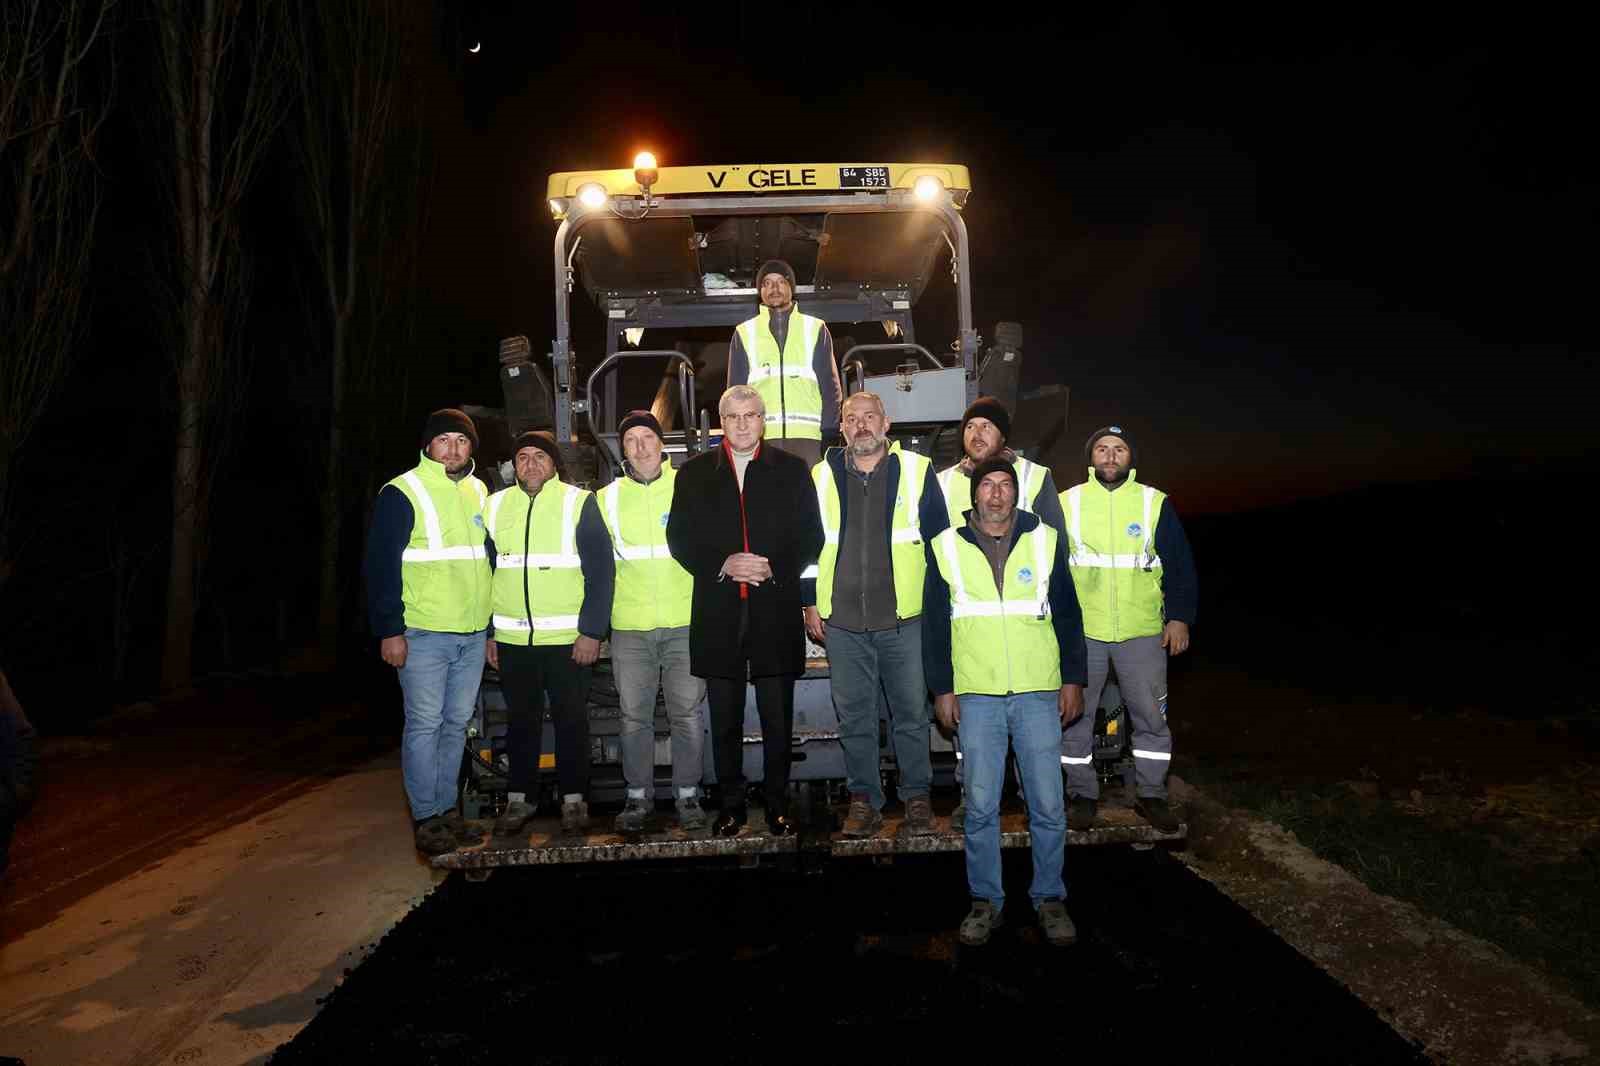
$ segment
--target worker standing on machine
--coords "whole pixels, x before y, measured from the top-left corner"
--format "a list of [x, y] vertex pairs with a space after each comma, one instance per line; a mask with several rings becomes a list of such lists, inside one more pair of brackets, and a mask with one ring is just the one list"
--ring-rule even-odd
[[1132, 439], [1119, 424], [1096, 430], [1085, 443], [1088, 479], [1060, 494], [1066, 519], [1068, 564], [1083, 611], [1088, 653], [1088, 705], [1092, 711], [1068, 727], [1063, 736], [1062, 761], [1069, 804], [1069, 825], [1076, 830], [1094, 826], [1100, 785], [1093, 764], [1093, 712], [1112, 668], [1131, 719], [1137, 813], [1163, 832], [1175, 832], [1181, 823], [1168, 804], [1166, 783], [1173, 743], [1167, 721], [1167, 660], [1187, 650], [1198, 601], [1198, 579], [1189, 543], [1173, 506], [1162, 491], [1137, 482]]
[[[972, 497], [970, 479], [975, 468], [986, 460], [997, 458], [1014, 466], [1019, 491], [1015, 504], [1017, 510], [1036, 514], [1060, 536], [1063, 529], [1060, 505], [1049, 468], [1016, 455], [1007, 445], [1011, 430], [1011, 415], [999, 400], [990, 396], [979, 396], [964, 412], [959, 428], [963, 452], [962, 459], [938, 474], [938, 482], [947, 504], [950, 526], [965, 526], [968, 502]], [[955, 774], [958, 789], [964, 785], [964, 753], [958, 734], [954, 739], [957, 763]], [[950, 817], [951, 830], [961, 831], [966, 808], [964, 791]]]
[[821, 319], [802, 313], [794, 303], [796, 279], [793, 268], [784, 260], [776, 259], [764, 263], [755, 275], [760, 306], [757, 315], [738, 325], [730, 345], [727, 384], [752, 386], [766, 406], [765, 443], [803, 458], [809, 468], [820, 460], [823, 439], [831, 439], [838, 432], [840, 383], [830, 331]]
[[499, 670], [508, 713], [507, 752], [510, 763], [507, 804], [494, 826], [497, 837], [515, 835], [535, 814], [546, 699], [553, 718], [563, 833], [577, 833], [588, 826], [587, 788], [590, 759], [587, 703], [593, 663], [608, 629], [613, 599], [614, 568], [611, 540], [592, 493], [563, 481], [564, 462], [553, 434], [530, 430], [516, 438], [513, 457], [517, 484], [490, 496], [484, 514], [497, 553], [493, 581], [493, 636], [488, 658]]
[[620, 740], [627, 797], [614, 825], [619, 832], [640, 832], [654, 809], [655, 702], [658, 690], [663, 693], [671, 732], [672, 781], [679, 828], [690, 831], [703, 829], [708, 821], [698, 795], [703, 765], [703, 729], [697, 707], [705, 696], [705, 682], [690, 672], [689, 631], [693, 577], [672, 557], [666, 537], [677, 474], [663, 450], [662, 428], [652, 412], [636, 409], [622, 419], [619, 430], [626, 474], [598, 491], [600, 510], [612, 540], [617, 574], [611, 616], [610, 658], [622, 717]]
[[922, 660], [921, 616], [926, 560], [923, 542], [948, 526], [944, 502], [927, 458], [888, 441], [889, 422], [881, 399], [873, 392], [857, 392], [846, 399], [841, 413], [846, 447], [830, 449], [812, 471], [825, 535], [814, 579], [803, 582], [806, 627], [813, 640], [827, 644], [833, 702], [837, 713], [851, 802], [842, 835], [852, 838], [873, 837], [882, 826], [883, 789], [880, 782], [879, 695], [887, 699], [898, 777], [898, 793], [906, 808], [901, 834], [925, 834], [934, 831], [929, 795], [931, 771], [926, 690]]
[[964, 524], [948, 528], [928, 543], [923, 628], [925, 669], [937, 716], [948, 730], [960, 726], [968, 755], [965, 854], [972, 908], [959, 930], [963, 944], [982, 945], [1003, 920], [999, 810], [1008, 741], [1014, 750], [1026, 800], [1034, 870], [1030, 894], [1049, 943], [1072, 944], [1077, 934], [1065, 910], [1064, 851], [1067, 829], [1058, 759], [1062, 727], [1082, 716], [1086, 657], [1079, 607], [1056, 532], [1035, 515], [1016, 510], [1017, 480], [1013, 467], [1001, 459], [987, 459], [971, 471], [971, 510]]

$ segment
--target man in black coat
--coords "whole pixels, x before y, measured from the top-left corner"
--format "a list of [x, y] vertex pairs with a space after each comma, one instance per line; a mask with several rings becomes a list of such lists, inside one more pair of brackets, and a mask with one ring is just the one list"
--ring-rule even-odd
[[691, 672], [707, 680], [714, 764], [721, 794], [721, 811], [713, 826], [714, 835], [735, 836], [747, 822], [742, 744], [746, 682], [754, 683], [764, 746], [764, 787], [769, 832], [780, 836], [794, 833], [786, 810], [792, 736], [794, 681], [806, 668], [800, 576], [820, 553], [823, 531], [814, 486], [804, 460], [762, 443], [766, 413], [762, 398], [748, 385], [734, 385], [718, 401], [723, 444], [687, 462], [677, 477], [666, 539], [673, 557], [694, 576], [690, 635]]

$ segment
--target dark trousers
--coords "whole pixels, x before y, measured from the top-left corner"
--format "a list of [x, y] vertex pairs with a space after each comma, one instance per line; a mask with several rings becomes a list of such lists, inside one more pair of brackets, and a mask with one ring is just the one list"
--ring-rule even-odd
[[[769, 817], [786, 814], [787, 808], [787, 789], [790, 769], [795, 675], [774, 675], [749, 679], [755, 688], [757, 707], [762, 729], [764, 764], [764, 793]], [[722, 810], [744, 808], [746, 781], [743, 766], [743, 729], [746, 700], [746, 682], [742, 680], [713, 677], [706, 678], [714, 765], [720, 789]]]
[[766, 438], [764, 443], [799, 457], [810, 466], [814, 466], [820, 461], [823, 449], [822, 442], [818, 440], [795, 438]]
[[498, 642], [501, 683], [508, 710], [507, 753], [511, 764], [507, 791], [528, 793], [531, 799], [537, 788], [544, 714], [548, 702], [554, 727], [557, 769], [561, 795], [587, 794], [590, 762], [587, 702], [593, 667], [579, 666], [572, 661], [572, 645], [520, 646]]

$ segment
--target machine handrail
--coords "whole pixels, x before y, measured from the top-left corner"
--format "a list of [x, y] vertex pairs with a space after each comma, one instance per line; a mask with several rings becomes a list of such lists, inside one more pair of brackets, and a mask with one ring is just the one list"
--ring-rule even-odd
[[864, 381], [866, 370], [864, 361], [858, 357], [858, 353], [881, 351], [909, 351], [919, 353], [926, 358], [936, 370], [948, 369], [930, 351], [920, 344], [905, 342], [893, 343], [864, 344], [851, 347], [841, 367], [847, 371], [854, 366], [856, 373], [857, 388], [853, 391], [862, 391], [865, 387]]
[[624, 458], [620, 449], [620, 442], [614, 443], [610, 438], [615, 436], [614, 431], [601, 432], [596, 425], [596, 411], [601, 402], [595, 387], [596, 380], [604, 373], [614, 371], [621, 360], [643, 358], [666, 358], [677, 365], [679, 396], [687, 453], [692, 456], [699, 450], [693, 417], [695, 395], [694, 386], [695, 376], [692, 361], [680, 351], [668, 349], [618, 351], [604, 358], [589, 375], [586, 384], [588, 402], [585, 408], [585, 415], [591, 432], [597, 441], [603, 442], [618, 468], [623, 466]]

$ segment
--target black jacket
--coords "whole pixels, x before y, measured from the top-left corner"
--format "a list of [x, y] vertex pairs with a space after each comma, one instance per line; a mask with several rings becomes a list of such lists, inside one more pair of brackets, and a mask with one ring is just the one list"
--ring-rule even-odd
[[[936, 695], [954, 691], [951, 627], [950, 589], [938, 568], [931, 539], [926, 542], [928, 559], [925, 583], [922, 635], [925, 678], [929, 688]], [[1087, 684], [1087, 652], [1080, 609], [1064, 551], [1064, 538], [1058, 536], [1056, 558], [1052, 567], [1048, 593], [1052, 624], [1058, 645], [1062, 684]], [[1042, 523], [1036, 514], [1018, 510], [1012, 532], [1011, 551], [1023, 533]], [[978, 547], [969, 526], [957, 526], [955, 535]]]
[[[805, 669], [800, 573], [817, 559], [824, 538], [815, 492], [805, 461], [764, 443], [746, 468], [743, 506], [749, 534], [749, 552], [768, 557], [774, 578], [748, 590], [748, 676], [799, 674]], [[688, 461], [677, 474], [667, 538], [672, 557], [694, 576], [690, 640], [691, 672], [699, 677], [745, 678], [745, 656], [738, 641], [741, 614], [740, 583], [718, 577], [727, 556], [745, 550], [736, 472], [722, 447]]]

